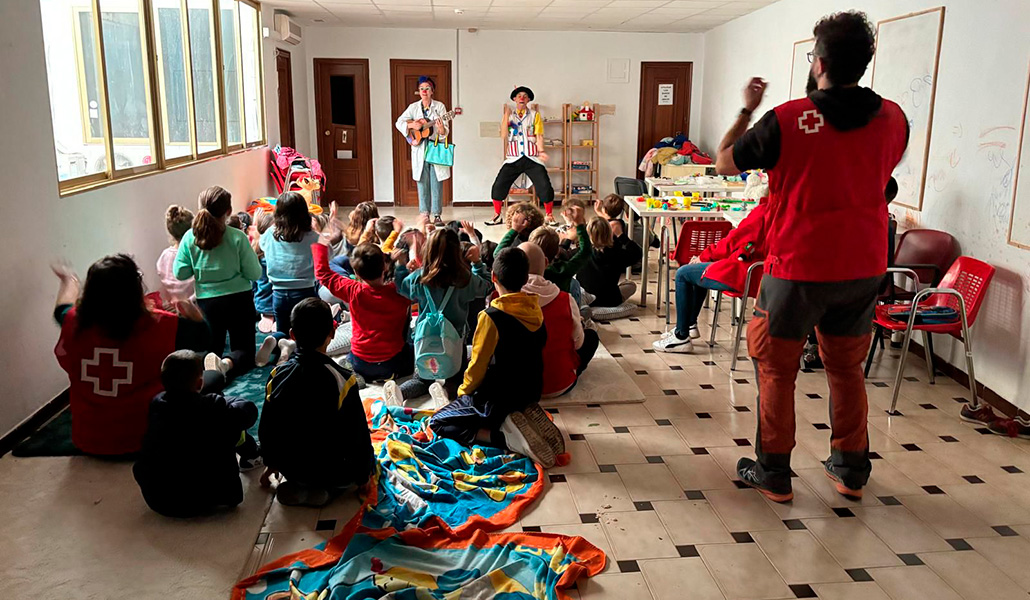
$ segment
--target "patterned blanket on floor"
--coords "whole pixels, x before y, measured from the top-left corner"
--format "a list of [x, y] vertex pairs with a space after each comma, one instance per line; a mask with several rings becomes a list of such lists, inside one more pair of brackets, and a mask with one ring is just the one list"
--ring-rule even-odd
[[581, 575], [592, 576], [604, 569], [605, 555], [583, 538], [541, 533], [485, 533], [507, 528], [543, 493], [543, 470], [529, 459], [488, 447], [467, 448], [450, 440], [434, 437], [427, 424], [433, 412], [386, 406], [380, 399], [366, 399], [364, 403], [378, 460], [366, 503], [337, 536], [318, 547], [280, 558], [259, 570], [257, 574], [238, 583], [233, 593], [233, 600], [350, 600], [388, 597], [395, 600], [566, 599], [564, 591]]

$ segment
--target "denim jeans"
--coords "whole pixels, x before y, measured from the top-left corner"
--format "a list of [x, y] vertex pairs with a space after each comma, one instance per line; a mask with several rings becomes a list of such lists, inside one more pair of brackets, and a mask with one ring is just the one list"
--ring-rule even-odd
[[424, 161], [422, 173], [417, 183], [419, 201], [420, 213], [426, 214], [439, 215], [442, 213], [442, 183], [437, 179], [434, 166]]
[[309, 288], [293, 289], [275, 289], [272, 296], [277, 331], [285, 336], [289, 336], [291, 325], [291, 313], [293, 309], [301, 300], [311, 297], [318, 297], [314, 287]]
[[571, 279], [568, 292], [576, 302], [577, 306], [583, 306], [582, 299], [582, 289], [581, 285], [576, 278]]
[[729, 286], [703, 277], [704, 270], [713, 263], [694, 263], [679, 267], [675, 276], [676, 309], [677, 315], [676, 331], [679, 337], [685, 338], [689, 328], [696, 325], [706, 294], [708, 290], [725, 291], [736, 291]]
[[351, 352], [347, 357], [354, 371], [369, 381], [373, 381], [395, 379], [412, 374], [414, 370], [414, 353], [412, 344], [405, 344], [401, 351], [396, 355], [388, 360], [376, 363], [366, 361], [358, 357]]

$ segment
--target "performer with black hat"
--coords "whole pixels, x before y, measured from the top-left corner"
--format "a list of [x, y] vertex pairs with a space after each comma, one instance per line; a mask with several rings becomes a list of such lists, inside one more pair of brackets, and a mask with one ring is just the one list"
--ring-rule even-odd
[[502, 124], [502, 135], [507, 140], [505, 161], [498, 173], [492, 186], [491, 194], [496, 216], [486, 225], [496, 225], [503, 222], [502, 207], [512, 185], [521, 174], [525, 173], [533, 183], [537, 195], [543, 203], [545, 208], [547, 225], [557, 225], [552, 215], [554, 196], [554, 192], [545, 165], [547, 154], [543, 151], [544, 143], [544, 128], [541, 116], [527, 105], [535, 99], [532, 90], [524, 86], [519, 86], [512, 91], [510, 98], [516, 102], [514, 113], [509, 105], [505, 103]]

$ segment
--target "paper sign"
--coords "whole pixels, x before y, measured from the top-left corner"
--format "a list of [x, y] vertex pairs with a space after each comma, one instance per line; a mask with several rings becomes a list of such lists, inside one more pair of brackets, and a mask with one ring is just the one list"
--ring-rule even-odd
[[661, 106], [672, 105], [674, 96], [673, 94], [674, 84], [659, 84], [658, 89], [658, 105]]

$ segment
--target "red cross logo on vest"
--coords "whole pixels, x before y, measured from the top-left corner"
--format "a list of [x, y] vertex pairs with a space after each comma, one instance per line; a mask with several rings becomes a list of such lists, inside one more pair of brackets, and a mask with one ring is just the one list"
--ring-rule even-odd
[[806, 110], [798, 119], [798, 127], [803, 130], [807, 134], [817, 133], [821, 129], [824, 124], [824, 116], [816, 110]]
[[93, 393], [99, 396], [114, 397], [118, 395], [118, 389], [120, 385], [132, 384], [133, 363], [119, 361], [119, 349], [96, 348], [92, 359], [84, 359], [81, 364], [81, 381], [93, 384]]

